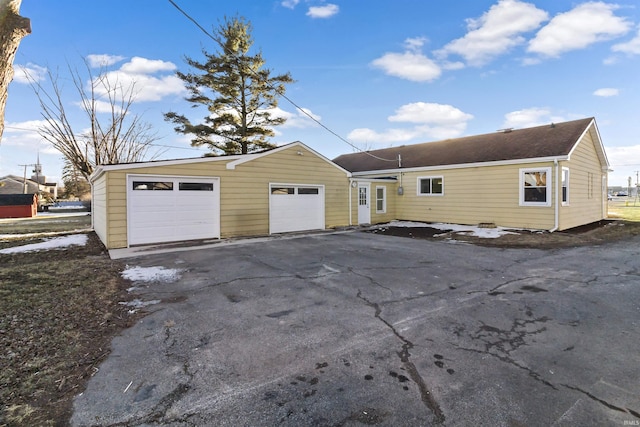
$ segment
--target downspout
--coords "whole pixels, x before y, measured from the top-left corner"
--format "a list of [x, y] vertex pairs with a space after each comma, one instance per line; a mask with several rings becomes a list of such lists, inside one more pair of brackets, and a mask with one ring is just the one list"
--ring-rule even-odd
[[351, 183], [354, 181], [350, 179], [349, 182], [349, 226], [352, 226], [353, 224], [352, 214], [351, 213], [353, 201], [351, 199]]
[[557, 159], [554, 159], [555, 171], [555, 198], [554, 217], [555, 215], [554, 222], [554, 228], [549, 231], [554, 232], [558, 230], [559, 226], [559, 187], [559, 164]]

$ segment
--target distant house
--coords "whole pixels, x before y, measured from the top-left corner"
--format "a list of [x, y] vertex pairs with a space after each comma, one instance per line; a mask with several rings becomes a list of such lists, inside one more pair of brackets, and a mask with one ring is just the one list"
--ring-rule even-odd
[[595, 121], [591, 118], [518, 130], [506, 130], [495, 133], [344, 155], [331, 161], [300, 142], [253, 154], [99, 166], [91, 176], [93, 227], [107, 249], [193, 239], [212, 239], [306, 231], [361, 224], [384, 223], [393, 219], [466, 224], [484, 224], [518, 228], [556, 231], [594, 222], [607, 217], [607, 175], [609, 166]]
[[467, 224], [488, 224], [508, 227], [554, 231], [567, 229], [607, 218], [607, 176], [609, 165], [595, 120], [589, 118], [517, 130], [508, 129], [494, 133], [343, 155], [332, 161], [351, 173], [358, 189], [353, 214], [359, 223], [380, 223], [390, 219]]
[[54, 200], [58, 198], [58, 188], [56, 183], [50, 183], [46, 182], [46, 177], [40, 176], [37, 180], [35, 176], [30, 179], [14, 175], [7, 175], [0, 178], [0, 194], [39, 194], [37, 193], [48, 195], [48, 197]]
[[38, 201], [37, 195], [33, 194], [0, 194], [0, 218], [27, 218], [36, 216], [37, 213]]

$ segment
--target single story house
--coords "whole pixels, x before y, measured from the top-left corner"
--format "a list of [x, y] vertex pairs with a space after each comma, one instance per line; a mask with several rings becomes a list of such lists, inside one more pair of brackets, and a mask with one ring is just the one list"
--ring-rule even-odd
[[37, 215], [38, 199], [36, 194], [0, 194], [0, 218], [30, 218]]
[[[594, 118], [570, 121], [517, 130], [507, 129], [494, 133], [343, 155], [332, 161], [352, 173], [352, 179], [356, 181], [359, 195], [357, 214], [359, 223], [379, 223], [394, 219], [429, 222], [440, 222], [471, 225], [486, 224], [508, 227], [552, 231], [563, 230], [598, 221], [607, 217], [607, 174], [610, 166]], [[370, 197], [376, 200], [371, 209], [366, 206]], [[390, 179], [396, 180], [394, 185], [383, 182]]]
[[393, 219], [466, 224], [491, 224], [508, 227], [557, 231], [597, 221], [607, 217], [607, 174], [609, 166], [595, 121], [591, 118], [518, 130], [505, 130], [494, 133], [343, 155], [331, 161], [299, 141], [259, 153], [101, 166], [91, 175], [93, 228], [108, 249], [174, 241], [263, 235], [388, 222]]

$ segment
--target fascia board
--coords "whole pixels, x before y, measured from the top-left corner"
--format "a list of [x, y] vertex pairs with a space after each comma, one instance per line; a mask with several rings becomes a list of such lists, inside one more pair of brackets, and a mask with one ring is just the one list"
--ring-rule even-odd
[[498, 166], [514, 165], [532, 163], [538, 163], [568, 160], [568, 156], [551, 156], [545, 157], [523, 159], [500, 161], [482, 162], [461, 164], [443, 165], [425, 167], [403, 168], [399, 168], [380, 170], [376, 170], [357, 172], [353, 172], [353, 177], [361, 177], [372, 174], [396, 173], [405, 172], [438, 171], [442, 170], [472, 168]]

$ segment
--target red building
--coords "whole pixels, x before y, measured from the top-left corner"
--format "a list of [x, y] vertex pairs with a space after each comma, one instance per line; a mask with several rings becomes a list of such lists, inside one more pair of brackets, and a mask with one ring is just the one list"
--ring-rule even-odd
[[27, 218], [36, 216], [37, 212], [38, 200], [36, 194], [0, 194], [0, 218]]

